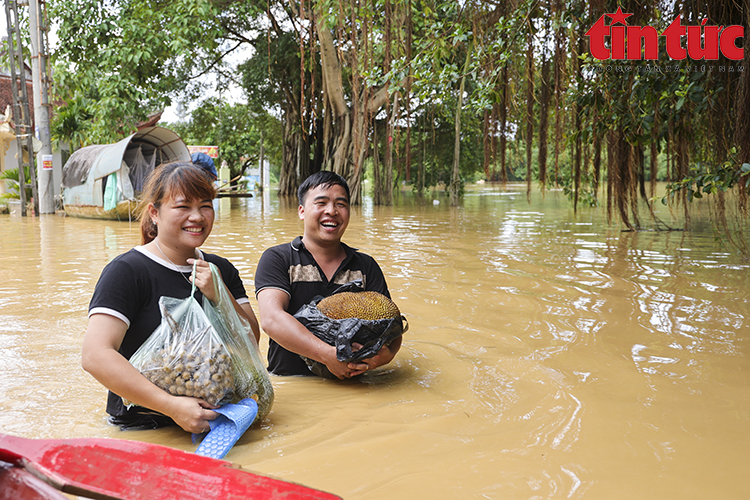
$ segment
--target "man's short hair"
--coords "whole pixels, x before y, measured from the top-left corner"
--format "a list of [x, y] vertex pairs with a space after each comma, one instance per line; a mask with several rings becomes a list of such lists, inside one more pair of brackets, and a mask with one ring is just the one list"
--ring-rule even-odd
[[298, 192], [299, 205], [303, 205], [307, 194], [309, 191], [319, 186], [330, 187], [336, 185], [342, 186], [346, 193], [347, 202], [350, 202], [350, 192], [349, 187], [345, 179], [341, 176], [331, 171], [327, 171], [323, 170], [315, 173], [306, 178], [299, 187]]

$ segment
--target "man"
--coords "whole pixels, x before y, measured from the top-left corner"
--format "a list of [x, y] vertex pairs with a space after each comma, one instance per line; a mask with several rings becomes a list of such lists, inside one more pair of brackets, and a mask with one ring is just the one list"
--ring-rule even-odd
[[256, 291], [262, 328], [270, 337], [268, 356], [270, 372], [277, 375], [313, 375], [300, 355], [324, 364], [333, 375], [339, 379], [350, 378], [390, 362], [399, 350], [402, 340], [400, 336], [384, 347], [373, 357], [350, 363], [340, 362], [336, 357], [336, 348], [320, 340], [293, 317], [302, 305], [309, 303], [317, 295], [328, 296], [341, 285], [356, 279], [361, 279], [365, 289], [378, 292], [390, 297], [383, 272], [373, 258], [348, 246], [341, 241], [350, 219], [349, 188], [343, 177], [329, 171], [322, 171], [309, 176], [298, 189], [299, 202], [298, 213], [304, 225], [303, 237], [298, 237], [290, 244], [283, 244], [267, 249], [258, 263], [255, 278]]

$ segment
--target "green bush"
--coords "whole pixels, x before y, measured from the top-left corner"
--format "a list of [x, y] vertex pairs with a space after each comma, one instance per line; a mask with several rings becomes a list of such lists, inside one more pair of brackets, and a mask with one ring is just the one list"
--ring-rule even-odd
[[[20, 193], [19, 172], [17, 167], [0, 172], [0, 181], [4, 180], [9, 191], [1, 195], [0, 198], [7, 199], [20, 199]], [[25, 173], [25, 178], [27, 182], [25, 186], [26, 198], [27, 201], [32, 199], [32, 188], [28, 181], [30, 175], [28, 167], [24, 167]]]

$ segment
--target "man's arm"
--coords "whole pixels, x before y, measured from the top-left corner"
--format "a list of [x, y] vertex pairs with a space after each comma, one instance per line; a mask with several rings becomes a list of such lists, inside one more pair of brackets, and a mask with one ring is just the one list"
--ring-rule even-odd
[[368, 364], [362, 362], [356, 363], [345, 363], [337, 360], [335, 347], [327, 344], [315, 336], [286, 310], [289, 304], [289, 295], [280, 289], [266, 288], [257, 293], [261, 327], [270, 337], [285, 349], [325, 364], [331, 373], [339, 379], [348, 378], [364, 373], [368, 368]]

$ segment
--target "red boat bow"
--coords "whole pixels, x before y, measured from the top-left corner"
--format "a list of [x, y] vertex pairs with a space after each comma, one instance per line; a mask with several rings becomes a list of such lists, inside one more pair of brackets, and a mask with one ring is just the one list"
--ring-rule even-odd
[[[95, 499], [120, 500], [194, 500], [268, 499], [283, 498], [289, 500], [342, 500], [338, 496], [291, 482], [249, 472], [230, 462], [201, 456], [159, 445], [134, 441], [99, 438], [86, 438], [55, 440], [47, 439], [29, 439], [0, 434], [0, 460], [22, 468], [63, 492]], [[0, 476], [0, 483], [5, 490], [4, 476]], [[22, 497], [13, 498], [55, 498], [53, 497]]]

